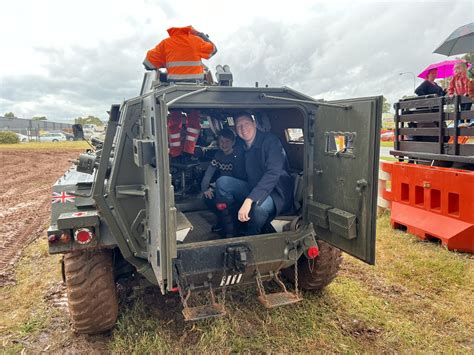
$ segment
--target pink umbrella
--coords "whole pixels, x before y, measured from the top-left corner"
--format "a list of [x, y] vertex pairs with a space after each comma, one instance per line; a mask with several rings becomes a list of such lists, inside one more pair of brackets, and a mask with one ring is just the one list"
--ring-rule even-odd
[[466, 63], [469, 68], [470, 64], [463, 60], [458, 59], [456, 60], [447, 60], [437, 63], [432, 64], [430, 65], [421, 72], [418, 76], [419, 78], [426, 79], [429, 71], [433, 69], [437, 69], [438, 70], [436, 79], [437, 78], [441, 79], [449, 77], [454, 75], [454, 67], [457, 63], [461, 63], [462, 62]]

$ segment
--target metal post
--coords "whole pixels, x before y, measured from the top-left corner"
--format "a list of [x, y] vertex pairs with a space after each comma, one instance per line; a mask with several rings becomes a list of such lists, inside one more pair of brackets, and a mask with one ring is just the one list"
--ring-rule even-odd
[[396, 102], [394, 109], [395, 107], [394, 124], [395, 124], [394, 131], [394, 144], [395, 150], [399, 150], [400, 149], [399, 134], [399, 114], [400, 106], [399, 102]]
[[454, 99], [454, 105], [455, 113], [454, 111], [455, 116], [454, 123], [454, 155], [458, 155], [459, 153], [459, 144], [458, 139], [460, 131], [459, 127], [460, 115], [461, 114], [460, 109], [460, 98], [457, 94]]
[[438, 152], [439, 150], [439, 154], [444, 154], [444, 114], [443, 97], [438, 98], [439, 104], [439, 118], [438, 122], [439, 128], [438, 134], [439, 146]]

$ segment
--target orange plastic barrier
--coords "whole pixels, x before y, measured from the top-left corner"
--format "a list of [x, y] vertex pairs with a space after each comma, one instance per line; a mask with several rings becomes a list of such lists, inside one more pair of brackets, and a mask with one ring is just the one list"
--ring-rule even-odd
[[450, 250], [455, 250], [474, 253], [474, 172], [456, 169], [435, 167], [404, 163], [385, 163], [381, 166], [382, 170], [391, 171], [391, 191], [385, 198], [391, 198], [391, 223], [393, 228], [406, 230], [422, 239], [438, 239]]

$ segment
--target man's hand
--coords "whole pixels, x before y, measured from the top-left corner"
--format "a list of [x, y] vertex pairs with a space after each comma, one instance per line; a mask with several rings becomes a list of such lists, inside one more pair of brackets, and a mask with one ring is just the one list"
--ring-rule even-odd
[[156, 68], [151, 66], [151, 63], [146, 59], [145, 59], [142, 64], [144, 65], [145, 69], [145, 70], [149, 71], [154, 70], [156, 70]]
[[214, 193], [212, 189], [209, 189], [202, 194], [208, 199], [213, 199], [214, 195]]
[[209, 36], [206, 34], [202, 32], [197, 31], [196, 29], [192, 28], [190, 33], [193, 35], [197, 36], [204, 40], [205, 41], [210, 42]]
[[252, 206], [253, 201], [249, 198], [246, 198], [238, 212], [238, 220], [241, 222], [246, 222], [250, 220], [249, 214]]

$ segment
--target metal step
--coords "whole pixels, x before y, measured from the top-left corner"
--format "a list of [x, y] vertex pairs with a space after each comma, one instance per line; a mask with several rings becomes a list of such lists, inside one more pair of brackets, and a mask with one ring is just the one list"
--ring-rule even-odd
[[193, 306], [188, 306], [188, 301], [191, 296], [191, 290], [188, 291], [185, 297], [180, 293], [182, 300], [183, 308], [182, 313], [184, 317], [185, 321], [195, 321], [204, 319], [208, 318], [224, 316], [226, 312], [224, 305], [216, 302], [216, 299], [212, 285], [209, 285], [209, 289], [210, 303], [205, 305]]
[[296, 294], [289, 292], [279, 292], [277, 293], [273, 293], [261, 295], [257, 297], [258, 301], [264, 306], [270, 309], [275, 307], [287, 305], [297, 303], [303, 299]]
[[224, 305], [216, 303], [212, 303], [214, 304], [209, 304], [201, 306], [191, 307], [185, 307], [182, 312], [184, 317], [185, 321], [195, 321], [204, 319], [208, 318], [224, 316], [226, 312]]
[[257, 288], [259, 295], [257, 298], [260, 303], [267, 308], [271, 309], [272, 308], [285, 305], [297, 303], [303, 299], [300, 295], [297, 288], [293, 294], [293, 292], [289, 292], [283, 282], [279, 279], [278, 273], [274, 274], [273, 279], [280, 287], [282, 290], [282, 292], [266, 293], [262, 280], [260, 273], [257, 268], [256, 283], [257, 281]]

